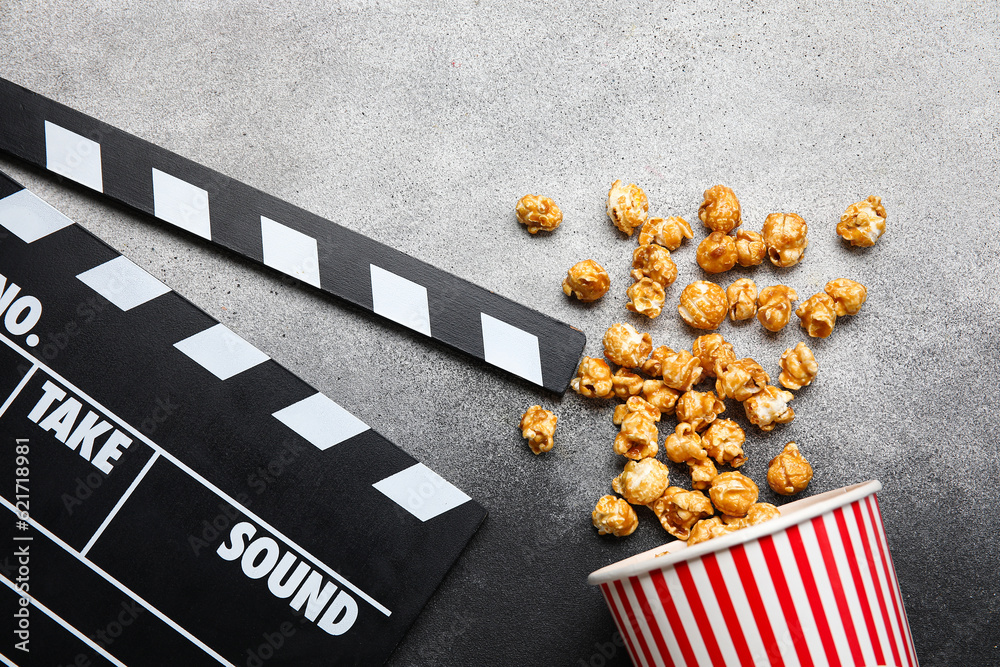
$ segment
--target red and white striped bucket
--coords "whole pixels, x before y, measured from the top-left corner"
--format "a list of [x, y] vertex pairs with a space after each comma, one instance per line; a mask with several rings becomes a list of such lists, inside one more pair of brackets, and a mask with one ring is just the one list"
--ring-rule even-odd
[[871, 481], [786, 504], [776, 519], [689, 547], [676, 541], [593, 572], [587, 581], [600, 586], [635, 665], [706, 667], [769, 665], [781, 666], [914, 667], [918, 665], [875, 494], [882, 488], [879, 481]]

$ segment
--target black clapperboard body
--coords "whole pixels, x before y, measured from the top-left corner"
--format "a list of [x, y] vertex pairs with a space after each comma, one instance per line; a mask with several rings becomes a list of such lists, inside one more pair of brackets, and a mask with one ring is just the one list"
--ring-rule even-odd
[[[0, 593], [9, 609], [29, 608], [31, 653], [16, 650], [18, 617], [3, 613], [1, 662], [10, 665], [282, 665], [381, 664], [389, 655], [485, 517], [485, 511], [463, 492], [371, 430], [368, 426], [12, 180], [0, 175], [0, 498], [0, 537], [15, 555], [0, 561]], [[0, 150], [184, 231], [219, 245], [554, 392], [566, 391], [586, 341], [580, 331], [0, 78]], [[19, 570], [18, 549], [30, 552], [27, 576]]]
[[[0, 176], [0, 428], [4, 444], [0, 461], [0, 536], [15, 554], [0, 563], [0, 594], [5, 600], [3, 662], [18, 665], [292, 665], [379, 664], [386, 659], [482, 521], [486, 512], [468, 496], [128, 260], [8, 178]], [[29, 550], [30, 654], [17, 651], [18, 563], [16, 548]], [[18, 488], [17, 451], [26, 452], [28, 479]], [[17, 527], [23, 508], [29, 520]]]

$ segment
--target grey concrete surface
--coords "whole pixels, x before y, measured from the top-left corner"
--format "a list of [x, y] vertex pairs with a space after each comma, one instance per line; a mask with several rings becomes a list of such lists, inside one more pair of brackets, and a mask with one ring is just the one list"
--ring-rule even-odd
[[[1000, 10], [995, 2], [724, 2], [506, 4], [488, 1], [440, 3], [92, 2], [1, 0], [0, 75], [585, 330], [594, 355], [605, 327], [618, 320], [639, 324], [660, 344], [689, 347], [695, 335], [673, 312], [683, 284], [704, 277], [693, 258], [697, 237], [674, 254], [681, 273], [661, 318], [645, 322], [623, 310], [633, 241], [615, 232], [603, 212], [607, 189], [615, 178], [636, 182], [648, 191], [652, 212], [695, 220], [703, 189], [722, 181], [741, 197], [746, 227], [758, 230], [768, 212], [796, 211], [810, 224], [810, 247], [799, 267], [735, 270], [718, 281], [750, 275], [761, 285], [785, 282], [807, 297], [835, 277], [854, 277], [869, 286], [869, 299], [859, 316], [844, 319], [828, 340], [810, 341], [821, 367], [817, 381], [795, 399], [796, 420], [767, 436], [748, 429], [746, 472], [763, 485], [767, 461], [789, 440], [797, 440], [816, 468], [811, 493], [875, 478], [919, 657], [923, 665], [1000, 664], [999, 521], [1000, 456], [996, 441], [999, 294]], [[122, 212], [3, 157], [0, 167], [469, 493], [491, 512], [486, 523], [395, 653], [390, 665], [599, 665], [615, 628], [598, 592], [585, 584], [588, 572], [664, 541], [665, 534], [647, 512], [634, 536], [618, 541], [597, 537], [588, 515], [622, 465], [609, 448], [615, 432], [609, 405], [550, 395], [331, 299], [298, 288], [240, 259], [144, 217]], [[881, 195], [889, 213], [886, 237], [867, 251], [845, 247], [833, 230], [845, 206], [870, 194]], [[779, 353], [806, 337], [794, 322], [774, 336], [754, 324], [720, 329], [738, 349], [776, 372]], [[613, 290], [598, 304], [584, 307], [563, 297], [559, 285], [567, 267], [590, 256], [609, 269]], [[547, 193], [563, 207], [566, 220], [556, 234], [532, 237], [513, 220], [514, 202], [527, 192]], [[533, 457], [515, 428], [523, 410], [537, 402], [559, 414], [556, 448]], [[627, 663], [621, 648], [606, 664]]]

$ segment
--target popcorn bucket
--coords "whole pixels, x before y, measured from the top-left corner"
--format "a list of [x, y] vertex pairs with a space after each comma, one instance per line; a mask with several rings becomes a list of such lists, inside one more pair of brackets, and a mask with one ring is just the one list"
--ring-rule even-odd
[[916, 657], [875, 494], [882, 488], [879, 481], [869, 481], [783, 505], [780, 517], [690, 547], [679, 541], [634, 556], [591, 573], [588, 582], [600, 587], [635, 665], [722, 667], [755, 665], [873, 667], [877, 666], [918, 667]]

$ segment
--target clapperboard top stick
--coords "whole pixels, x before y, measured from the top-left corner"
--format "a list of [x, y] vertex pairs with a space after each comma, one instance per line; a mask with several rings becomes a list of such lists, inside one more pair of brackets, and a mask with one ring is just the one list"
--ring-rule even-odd
[[565, 393], [583, 352], [586, 336], [578, 329], [498, 295], [380, 243], [8, 81], [0, 79], [0, 150], [81, 184], [113, 200], [157, 218], [373, 312], [552, 391]]
[[[31, 662], [23, 665], [83, 664], [72, 656], [89, 655], [87, 664], [142, 665], [161, 655], [178, 665], [262, 665], [272, 654], [293, 665], [380, 664], [385, 661], [486, 516], [485, 510], [464, 492], [384, 438], [358, 418], [17, 183], [0, 173], [0, 436], [23, 447], [21, 464], [13, 454], [0, 458], [0, 478], [12, 480], [21, 469], [25, 492], [12, 483], [0, 487], [0, 540], [30, 539], [31, 589], [19, 589], [8, 564], [0, 563], [0, 596], [11, 609], [32, 607]], [[128, 630], [119, 641], [94, 642], [107, 627], [127, 622]], [[14, 664], [4, 652], [0, 646], [0, 663]]]

